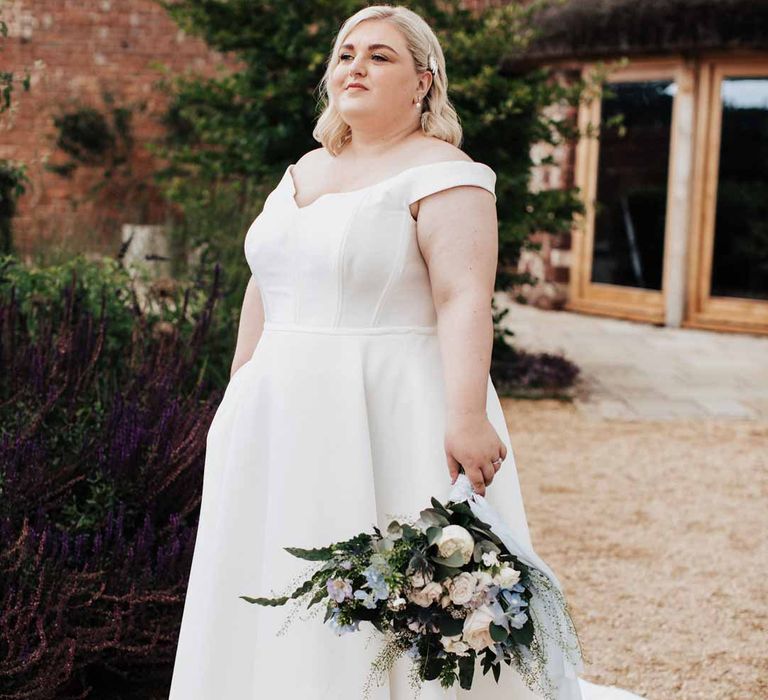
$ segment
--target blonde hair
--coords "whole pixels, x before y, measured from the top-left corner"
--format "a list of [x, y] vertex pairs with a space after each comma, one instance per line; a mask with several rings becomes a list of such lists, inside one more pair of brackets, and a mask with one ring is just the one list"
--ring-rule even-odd
[[421, 127], [426, 134], [441, 139], [458, 147], [461, 143], [463, 135], [458, 116], [448, 98], [444, 56], [437, 37], [422, 17], [405, 6], [373, 5], [362, 9], [347, 19], [341, 27], [334, 42], [332, 52], [328, 59], [326, 70], [319, 86], [320, 100], [324, 108], [311, 135], [335, 156], [351, 138], [351, 129], [330, 101], [328, 91], [328, 82], [339, 61], [339, 50], [349, 34], [360, 22], [369, 19], [383, 19], [389, 21], [399, 29], [414, 60], [417, 72], [429, 70], [429, 58], [433, 56], [438, 67], [431, 86], [422, 99]]

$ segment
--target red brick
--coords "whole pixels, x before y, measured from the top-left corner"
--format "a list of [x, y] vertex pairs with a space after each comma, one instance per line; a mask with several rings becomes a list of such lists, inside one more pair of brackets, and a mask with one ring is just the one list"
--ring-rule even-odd
[[[183, 73], [197, 63], [196, 73], [213, 76], [217, 65], [223, 62], [234, 69], [237, 62], [209, 49], [200, 39], [186, 35], [182, 44], [176, 40], [179, 28], [153, 0], [109, 0], [104, 11], [104, 0], [6, 0], [3, 16], [9, 23], [9, 35], [2, 54], [4, 67], [22, 77], [27, 67], [33, 75], [31, 92], [14, 91], [14, 112], [0, 116], [0, 155], [26, 164], [31, 184], [21, 198], [14, 224], [14, 240], [22, 252], [44, 233], [58, 239], [67, 232], [95, 230], [107, 240], [119, 241], [120, 225], [127, 215], [122, 211], [131, 204], [117, 188], [109, 200], [96, 203], [83, 202], [89, 188], [101, 175], [84, 171], [67, 180], [45, 170], [44, 159], [60, 163], [67, 157], [55, 149], [54, 116], [84, 105], [105, 109], [100, 93], [105, 89], [113, 94], [118, 105], [129, 107], [131, 102], [147, 102], [147, 112], [133, 111], [133, 132], [138, 141], [130, 167], [147, 181], [156, 164], [140, 143], [163, 133], [158, 121], [167, 103], [167, 97], [151, 85], [163, 75], [148, 64], [160, 60], [174, 73]], [[146, 205], [147, 216], [138, 223], [163, 223], [166, 210], [158, 194]], [[34, 69], [36, 59], [46, 62], [43, 70]], [[132, 24], [131, 15], [138, 17], [138, 24]], [[103, 64], [95, 60], [97, 54], [104, 58]]]

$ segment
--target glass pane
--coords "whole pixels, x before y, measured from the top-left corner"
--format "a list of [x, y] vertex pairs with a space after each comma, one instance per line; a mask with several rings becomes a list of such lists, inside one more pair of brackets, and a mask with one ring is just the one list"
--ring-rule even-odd
[[721, 96], [723, 105], [715, 222], [715, 234], [711, 286], [711, 295], [763, 299], [768, 299], [768, 77], [755, 78], [734, 77], [724, 79], [721, 84]]
[[639, 82], [612, 82], [607, 84], [602, 100], [594, 240], [591, 281], [656, 290], [661, 290], [663, 260], [671, 118], [675, 84], [670, 79]]

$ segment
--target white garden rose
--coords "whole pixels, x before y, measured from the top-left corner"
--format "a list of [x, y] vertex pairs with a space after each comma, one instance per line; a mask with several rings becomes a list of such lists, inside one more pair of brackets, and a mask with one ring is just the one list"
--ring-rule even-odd
[[493, 578], [493, 581], [502, 588], [511, 588], [520, 580], [521, 572], [506, 564]]
[[440, 640], [443, 647], [446, 652], [455, 654], [459, 656], [466, 656], [469, 652], [469, 645], [465, 642], [461, 640], [461, 635], [456, 635], [454, 636], [442, 636]]
[[484, 552], [481, 556], [483, 563], [487, 566], [493, 566], [499, 563], [498, 560], [496, 551], [490, 551], [488, 552]]
[[436, 542], [440, 556], [446, 558], [451, 556], [454, 552], [459, 551], [462, 556], [462, 564], [466, 564], [471, 560], [474, 550], [475, 543], [470, 533], [464, 528], [458, 525], [452, 524], [442, 528], [442, 532]]
[[494, 619], [494, 615], [487, 605], [482, 605], [470, 613], [465, 619], [463, 629], [463, 638], [475, 651], [480, 652], [484, 648], [492, 646], [494, 642], [490, 634], [489, 625]]
[[480, 570], [477, 570], [472, 572], [473, 577], [476, 579], [478, 588], [485, 588], [489, 587], [494, 584], [493, 576], [489, 572]]
[[413, 590], [408, 593], [408, 598], [413, 602], [422, 607], [428, 607], [440, 598], [443, 592], [443, 588], [438, 582], [432, 581], [422, 588]]
[[470, 601], [475, 590], [476, 584], [475, 576], [468, 572], [463, 572], [452, 579], [450, 594], [451, 601], [457, 605], [464, 605]]

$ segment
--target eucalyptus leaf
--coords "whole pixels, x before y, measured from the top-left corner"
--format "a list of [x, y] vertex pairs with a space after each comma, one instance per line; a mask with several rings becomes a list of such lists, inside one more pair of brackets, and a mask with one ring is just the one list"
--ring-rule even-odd
[[436, 542], [441, 536], [444, 528], [437, 526], [432, 526], [428, 528], [426, 532], [428, 544], [430, 546]]
[[434, 508], [428, 508], [420, 511], [420, 519], [427, 527], [436, 526], [444, 527], [450, 524], [448, 518], [441, 512]]
[[510, 633], [503, 627], [493, 622], [491, 622], [489, 627], [490, 631], [490, 635], [492, 639], [496, 642], [502, 642], [506, 640]]
[[468, 504], [465, 502], [461, 502], [455, 504], [450, 507], [454, 514], [464, 515], [470, 519], [468, 525], [472, 524], [477, 521], [477, 520]]
[[434, 497], [432, 497], [431, 502], [435, 510], [444, 517], [450, 521], [450, 513], [443, 504]]
[[463, 570], [459, 567], [451, 567], [438, 564], [434, 564], [434, 573], [433, 577], [435, 581], [441, 582], [446, 578], [453, 578], [459, 575]]
[[431, 561], [435, 562], [442, 565], [450, 567], [459, 567], [465, 564], [464, 557], [460, 551], [456, 551], [448, 557], [443, 557], [435, 555], [430, 557]]
[[533, 625], [530, 617], [523, 627], [519, 629], [515, 628], [510, 628], [510, 635], [514, 641], [514, 642], [530, 648], [530, 646], [533, 640]]

